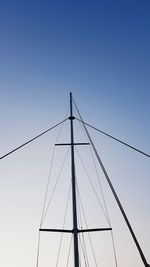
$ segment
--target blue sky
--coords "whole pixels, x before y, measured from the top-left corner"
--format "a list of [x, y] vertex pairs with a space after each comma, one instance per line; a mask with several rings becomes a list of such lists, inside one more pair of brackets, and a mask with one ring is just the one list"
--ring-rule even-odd
[[[4, 0], [0, 4], [0, 96], [1, 144], [1, 155], [43, 130], [64, 118], [69, 102], [69, 92], [72, 91], [81, 112], [86, 121], [119, 138], [136, 146], [148, 153], [150, 152], [150, 144], [149, 140], [150, 130], [149, 120], [150, 108], [149, 102], [150, 96], [149, 86], [150, 82], [150, 0], [141, 1], [137, 0], [126, 1], [106, 0], [81, 0], [17, 1]], [[132, 220], [143, 221], [146, 227], [150, 221], [149, 212], [149, 164], [148, 160], [124, 149], [119, 145], [115, 144], [103, 137], [94, 137], [101, 149], [102, 155], [117, 186], [125, 202], [126, 194], [124, 190], [131, 181], [132, 186], [126, 204]], [[11, 220], [9, 215], [9, 203], [5, 202], [8, 187], [11, 198], [20, 192], [20, 198], [25, 185], [25, 195], [28, 191], [29, 180], [25, 180], [24, 173], [20, 182], [22, 170], [17, 168], [17, 162], [25, 170], [24, 161], [31, 169], [34, 156], [39, 163], [44, 157], [45, 163], [39, 171], [33, 168], [37, 166], [35, 161], [31, 172], [38, 177], [37, 191], [34, 196], [39, 206], [43, 195], [40, 188], [46, 184], [40, 181], [39, 172], [41, 176], [45, 166], [45, 177], [48, 160], [46, 154], [48, 157], [47, 145], [51, 142], [46, 136], [40, 145], [36, 143], [28, 148], [30, 153], [24, 150], [6, 160], [1, 163], [1, 174], [2, 202], [6, 203], [0, 212], [5, 214], [5, 207], [8, 213], [2, 224], [2, 229], [7, 221]], [[140, 206], [141, 211], [136, 212], [137, 219], [133, 218], [130, 205], [132, 200]], [[145, 232], [141, 233], [144, 237], [142, 243], [147, 254], [147, 247], [150, 243]], [[128, 266], [142, 266], [139, 258], [131, 263], [127, 263]], [[7, 267], [12, 266], [11, 262], [6, 262], [3, 256], [0, 263]], [[34, 250], [33, 254], [29, 256], [28, 267], [32, 266]], [[14, 257], [14, 267], [19, 267], [21, 262]], [[36, 222], [38, 228], [39, 210], [36, 206]], [[141, 232], [140, 223], [134, 226], [137, 231]], [[31, 179], [31, 189], [35, 187], [35, 179]], [[4, 248], [4, 256], [8, 249], [8, 256], [12, 247]], [[10, 184], [11, 173], [13, 173], [14, 182]], [[17, 233], [17, 226], [14, 235], [22, 235], [21, 230]], [[24, 209], [29, 217], [27, 207], [24, 202]], [[14, 214], [19, 217], [19, 212], [14, 209]], [[35, 229], [33, 237], [33, 241], [37, 238]], [[28, 224], [27, 228], [32, 236], [32, 231]], [[35, 220], [29, 223], [34, 228]], [[34, 202], [30, 210], [31, 214], [35, 204]], [[38, 202], [38, 192], [41, 198]], [[138, 183], [134, 189], [134, 182]], [[137, 204], [133, 204], [134, 211]], [[138, 182], [132, 178], [137, 177]], [[121, 174], [124, 178], [120, 181]], [[26, 243], [31, 242], [26, 238]], [[119, 169], [115, 167], [118, 163]], [[139, 192], [142, 186], [143, 191]], [[123, 259], [120, 266], [123, 266]], [[16, 186], [19, 182], [20, 187]]]
[[[41, 112], [45, 112], [44, 107], [49, 109], [49, 104], [55, 103], [60, 100], [65, 102], [68, 92], [72, 90], [76, 99], [89, 104], [89, 99], [92, 105], [107, 107], [108, 106], [118, 113], [122, 110], [124, 116], [130, 112], [134, 112], [134, 117], [138, 116], [145, 117], [143, 107], [148, 114], [149, 108], [149, 67], [150, 62], [149, 45], [150, 41], [149, 30], [149, 1], [84, 1], [44, 1], [42, 4], [41, 1], [6, 1], [1, 3], [1, 40], [0, 44], [1, 48], [1, 89], [4, 99], [3, 103], [5, 110], [7, 107], [7, 103], [17, 105], [19, 110], [19, 105], [37, 110], [38, 105], [42, 109]], [[56, 97], [60, 94], [60, 98]]]

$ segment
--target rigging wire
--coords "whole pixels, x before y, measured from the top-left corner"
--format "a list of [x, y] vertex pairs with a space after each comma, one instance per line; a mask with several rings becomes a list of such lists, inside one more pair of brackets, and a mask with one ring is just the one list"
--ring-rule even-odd
[[[77, 216], [78, 220], [78, 227], [80, 225], [81, 230], [82, 228], [82, 223], [81, 216], [80, 207], [80, 203], [77, 202], [78, 207], [77, 208], [77, 212], [78, 212]], [[81, 250], [81, 246], [79, 246], [79, 255], [81, 255]], [[79, 262], [80, 265], [78, 266], [81, 266], [81, 256], [79, 258], [80, 264]], [[79, 237], [80, 239], [80, 234]], [[77, 193], [78, 193], [78, 192], [77, 191]]]
[[[106, 203], [102, 189], [101, 183], [99, 178], [98, 173], [96, 166], [96, 165], [92, 151], [93, 150], [91, 150], [93, 161], [95, 168], [95, 169], [97, 176], [98, 182], [102, 196], [104, 207], [104, 209], [101, 203], [97, 193], [92, 182], [90, 177], [88, 173], [81, 157], [77, 148], [76, 147], [77, 152], [83, 166], [87, 176], [89, 180], [93, 190], [95, 194], [99, 204], [108, 223], [110, 228], [112, 228], [111, 225], [111, 224], [108, 211], [106, 204]], [[113, 252], [114, 256], [115, 264], [116, 267], [118, 266], [117, 259], [117, 255], [115, 246], [114, 235], [113, 237], [113, 232], [111, 229], [111, 234], [112, 244]], [[105, 212], [104, 210], [105, 207]]]
[[[92, 158], [93, 164], [94, 166], [97, 179], [100, 190], [100, 194], [101, 193], [104, 206], [106, 214], [106, 215], [104, 214], [106, 218], [108, 221], [108, 223], [111, 229], [111, 225], [108, 211], [106, 203], [104, 196], [104, 193], [103, 192], [101, 183], [97, 168], [93, 153], [91, 146], [90, 144], [90, 151]], [[81, 123], [81, 127], [85, 136], [85, 138], [87, 139], [87, 143], [89, 140], [85, 131], [84, 126], [83, 128], [83, 123], [79, 122]], [[84, 168], [87, 175], [88, 176], [89, 176], [86, 170], [85, 165]], [[83, 161], [80, 156], [80, 160], [82, 161], [82, 165], [84, 165]], [[75, 112], [77, 115], [77, 111], [75, 108]], [[102, 206], [102, 204], [100, 203], [101, 208]], [[99, 196], [96, 193], [97, 197]], [[95, 194], [95, 189], [94, 192]], [[100, 200], [98, 201], [100, 202]]]
[[[40, 223], [40, 227], [38, 228], [41, 228], [43, 220], [44, 213], [47, 197], [50, 181], [51, 174], [52, 168], [54, 157], [55, 149], [55, 145], [52, 152], [52, 156], [51, 163], [49, 169], [48, 181], [47, 182], [45, 194], [42, 210], [41, 218]], [[39, 265], [40, 249], [40, 243], [41, 233], [39, 230], [38, 241], [37, 250], [37, 254], [36, 267], [40, 266]], [[62, 131], [64, 124], [65, 120], [61, 123], [61, 127], [57, 136], [56, 139], [55, 143], [57, 142]], [[45, 131], [43, 134], [46, 133]], [[66, 113], [66, 115], [65, 118], [67, 115]], [[68, 111], [67, 112], [68, 114]]]
[[[77, 202], [77, 206], [78, 204], [77, 209], [78, 215], [77, 213], [78, 223], [78, 227], [80, 225], [81, 230], [82, 228], [82, 224], [81, 215], [80, 208], [80, 204], [81, 203]], [[79, 246], [79, 255], [81, 255], [81, 246]], [[79, 257], [80, 264], [79, 262], [80, 265], [78, 266], [81, 266], [81, 257]], [[80, 239], [80, 234], [79, 237]], [[78, 193], [78, 192], [77, 191], [77, 193]], [[78, 197], [78, 196], [77, 195], [77, 197]]]
[[[106, 215], [105, 212], [98, 196], [98, 194], [97, 194], [93, 184], [89, 176], [89, 174], [88, 174], [82, 159], [77, 148], [76, 149], [78, 153], [78, 155], [82, 163], [86, 173], [88, 177], [91, 184], [93, 190], [96, 196], [100, 206], [108, 223], [111, 229], [111, 224], [108, 211], [106, 204], [106, 203], [102, 189], [101, 183], [99, 178], [98, 173], [96, 166], [96, 164], [93, 165], [95, 165], [95, 169], [97, 174], [97, 178], [99, 181], [99, 185], [103, 199], [104, 204], [106, 212]], [[111, 231], [111, 235], [112, 243], [113, 252], [114, 256], [115, 264], [116, 267], [118, 266], [117, 259], [117, 255], [115, 245], [113, 233], [112, 229]], [[94, 156], [93, 158], [93, 162], [95, 163]], [[93, 154], [92, 155], [93, 157]], [[84, 240], [83, 241], [84, 243]]]
[[33, 138], [27, 141], [19, 146], [8, 152], [2, 156], [0, 157], [0, 161], [1, 160], [6, 157], [20, 149], [30, 143], [37, 139], [48, 132], [55, 128], [67, 120], [67, 118], [62, 121], [58, 123], [46, 130], [39, 134]]
[[[81, 122], [95, 130], [112, 139], [132, 149], [139, 153], [143, 154], [145, 156], [150, 158], [150, 155], [146, 153], [141, 150], [140, 150], [129, 144], [109, 134], [93, 126], [88, 123], [87, 123], [84, 121], [78, 118], [75, 119]], [[75, 107], [76, 105], [74, 101]]]
[[[79, 236], [80, 243], [81, 245], [81, 249], [83, 253], [84, 263], [85, 261], [85, 266], [87, 266], [87, 263], [89, 267], [88, 258], [87, 252], [84, 240], [84, 236], [83, 231]], [[78, 210], [78, 216], [79, 218], [81, 230], [82, 228], [83, 230], [82, 223], [81, 208], [80, 202], [79, 201]], [[80, 259], [80, 264], [82, 267], [81, 261]], [[82, 237], [82, 242], [81, 239], [81, 235]], [[82, 243], [83, 241], [83, 245]]]
[[[99, 186], [103, 201], [103, 202], [105, 209], [107, 215], [108, 221], [110, 228], [112, 228], [110, 219], [108, 210], [105, 199], [102, 188], [101, 182], [99, 177], [98, 172], [96, 165], [96, 163], [94, 157], [93, 152], [91, 148], [90, 146], [90, 148], [91, 152], [94, 166], [95, 166], [95, 169], [96, 173]], [[111, 235], [112, 243], [114, 258], [115, 262], [115, 266], [118, 267], [117, 255], [116, 250], [115, 243], [114, 239], [113, 230], [111, 230]]]
[[[96, 192], [96, 191], [92, 182], [86, 169], [83, 161], [81, 157], [77, 148], [76, 146], [76, 148], [78, 155], [83, 166], [87, 176], [91, 184], [93, 190], [96, 196], [100, 206], [108, 223], [110, 228], [112, 228], [109, 215], [105, 199], [104, 194], [103, 192], [101, 183], [98, 172], [96, 165], [96, 164], [91, 146], [90, 145], [90, 149], [92, 157], [93, 164], [95, 169], [96, 175], [98, 181], [99, 189], [100, 187], [100, 192], [102, 196], [103, 203], [105, 210], [104, 212], [104, 210], [97, 193]], [[111, 230], [112, 247], [114, 256], [115, 264], [116, 267], [118, 266], [117, 257], [116, 249], [115, 247], [115, 243], [114, 239], [113, 230]], [[83, 125], [81, 125], [84, 131], [85, 134], [85, 131], [83, 127]], [[86, 137], [87, 139], [87, 134]]]
[[102, 196], [104, 206], [108, 221], [108, 223], [111, 229], [111, 224], [108, 211], [107, 207], [106, 202], [102, 188], [102, 186], [99, 176], [98, 171], [96, 165], [96, 163], [94, 157], [93, 152], [90, 146], [90, 149], [92, 157], [93, 162], [95, 169], [97, 179], [100, 190], [100, 192]]
[[85, 125], [86, 125], [97, 131], [106, 136], [126, 146], [134, 150], [139, 153], [144, 154], [142, 155], [149, 157], [150, 159], [150, 154], [147, 153], [137, 148], [136, 148], [133, 146], [113, 136], [101, 130], [94, 126], [93, 126], [90, 124], [84, 121], [83, 121], [82, 117], [81, 117], [77, 106], [74, 99], [73, 97], [73, 102], [77, 111], [77, 112], [79, 115], [80, 119], [78, 118], [75, 119], [77, 120], [84, 124]]
[[70, 243], [69, 250], [68, 254], [66, 267], [70, 266], [69, 265], [69, 262], [71, 250], [72, 242], [73, 236], [71, 236]]
[[[95, 169], [96, 175], [98, 182], [99, 187], [100, 189], [100, 193], [101, 193], [104, 206], [105, 210], [104, 215], [105, 216], [110, 228], [112, 228], [109, 215], [105, 199], [101, 183], [100, 179], [96, 165], [96, 164], [93, 153], [91, 146], [90, 145], [90, 149], [92, 157], [93, 164]], [[114, 236], [113, 234], [113, 230], [111, 230], [111, 234], [112, 244], [113, 252], [114, 256], [115, 264], [116, 267], [118, 266], [117, 255], [115, 244]], [[83, 161], [80, 156], [79, 152], [76, 146], [76, 149], [78, 153], [80, 159], [84, 168], [89, 179], [95, 194], [97, 198], [101, 208], [103, 212], [103, 208], [101, 203], [99, 199], [95, 189], [89, 176], [85, 168]], [[81, 124], [82, 128], [86, 138], [88, 140], [85, 130], [82, 123]], [[75, 110], [75, 111], [77, 115], [77, 110]], [[106, 215], [105, 213], [106, 211]]]
[[[61, 175], [66, 159], [70, 148], [68, 148], [63, 162], [58, 176], [55, 184], [51, 195], [46, 208], [45, 211], [45, 213], [42, 213], [41, 221], [40, 225], [40, 229], [42, 225], [47, 213], [49, 207], [55, 192], [56, 188], [57, 185]], [[39, 254], [40, 244], [40, 235], [39, 233], [38, 242], [37, 257], [37, 263], [36, 267], [38, 267], [39, 260], [39, 256], [40, 252]], [[49, 181], [48, 182], [49, 184]]]
[[[52, 169], [54, 159], [55, 149], [55, 145], [54, 145], [52, 153], [52, 157], [49, 169], [48, 181], [47, 182], [45, 194], [43, 205], [41, 218], [40, 227], [41, 228], [43, 220], [43, 219], [45, 208], [47, 197], [48, 192], [49, 188], [50, 181]], [[64, 127], [64, 123], [63, 122], [56, 138], [55, 144], [57, 142], [59, 138], [63, 128]]]
[[[90, 149], [92, 157], [93, 162], [95, 169], [98, 182], [100, 190], [102, 197], [105, 210], [107, 216], [106, 217], [107, 220], [110, 227], [111, 228], [112, 228], [111, 225], [110, 219], [106, 203], [102, 188], [101, 182], [99, 176], [94, 157], [93, 152], [91, 148], [91, 147], [90, 145]], [[116, 250], [115, 243], [114, 239], [113, 230], [111, 230], [111, 234], [112, 244], [113, 251], [115, 263], [115, 266], [118, 267], [117, 255]], [[75, 106], [77, 114], [78, 114], [81, 120], [80, 120], [83, 130], [84, 133], [87, 139], [90, 141], [89, 136], [88, 136], [85, 128], [84, 125], [82, 118], [78, 109], [75, 103], [75, 100], [74, 102]], [[101, 202], [100, 205], [101, 207]]]
[[[40, 223], [40, 227], [38, 228], [41, 228], [43, 220], [44, 213], [47, 197], [49, 187], [51, 174], [52, 168], [54, 157], [55, 149], [55, 145], [53, 149], [51, 163], [49, 169], [48, 181], [47, 182], [45, 195], [42, 209], [42, 213]], [[39, 265], [40, 249], [40, 243], [41, 233], [39, 230], [38, 241], [37, 250], [37, 254], [36, 267], [40, 266]], [[60, 129], [55, 142], [58, 142], [56, 141], [60, 138], [59, 137], [64, 125], [64, 122], [63, 122]]]
[[40, 223], [40, 227], [41, 229], [42, 225], [44, 214], [45, 208], [47, 197], [48, 192], [49, 188], [51, 174], [53, 162], [54, 160], [55, 146], [53, 147], [52, 158], [49, 170], [48, 181], [47, 182], [45, 195], [43, 205], [41, 219]]
[[[100, 189], [100, 193], [101, 193], [104, 206], [105, 210], [107, 216], [106, 217], [107, 220], [110, 228], [112, 228], [110, 219], [106, 203], [104, 195], [102, 188], [101, 182], [100, 179], [96, 165], [96, 164], [93, 153], [91, 146], [90, 145], [90, 149], [92, 157], [93, 164], [95, 169], [96, 175], [98, 182], [99, 187]], [[118, 267], [117, 254], [116, 250], [114, 237], [113, 232], [113, 230], [111, 230], [112, 247], [113, 249], [114, 258], [115, 262], [115, 266]], [[86, 138], [88, 140], [87, 136], [85, 132], [85, 130], [82, 123], [81, 124], [82, 128]], [[82, 162], [83, 163], [82, 159], [80, 159]], [[96, 195], [98, 198], [97, 192]], [[98, 202], [100, 202], [100, 201], [98, 199]], [[101, 202], [100, 205], [103, 208], [101, 204]], [[77, 112], [76, 109], [75, 111]], [[95, 194], [95, 189], [94, 192]], [[87, 175], [88, 177], [88, 174]], [[90, 182], [91, 184], [91, 181]], [[105, 213], [104, 214], [105, 216]]]
[[[79, 238], [81, 249], [83, 254], [84, 262], [85, 266], [88, 266], [89, 267], [89, 263], [88, 260], [86, 247], [84, 241], [82, 245], [81, 237], [79, 234]], [[80, 266], [82, 266], [81, 263], [81, 258], [80, 261]]]
[[[86, 226], [87, 230], [88, 228], [88, 226], [86, 218], [85, 213], [83, 206], [83, 204], [81, 198], [79, 189], [78, 184], [77, 182], [77, 187], [79, 198], [79, 199], [81, 206], [82, 211]], [[92, 242], [91, 237], [89, 232], [87, 232], [88, 234], [89, 239], [92, 251], [95, 263], [96, 266], [98, 266], [96, 258], [95, 253]]]
[[150, 265], [148, 264], [144, 254], [142, 250], [134, 232], [129, 221], [121, 203], [115, 190], [112, 184], [108, 174], [99, 155], [94, 144], [88, 131], [85, 124], [84, 123], [81, 116], [79, 111], [76, 105], [76, 108], [80, 118], [81, 123], [82, 122], [86, 133], [92, 146], [94, 152], [101, 167], [106, 179], [113, 194], [120, 210], [127, 225], [131, 235], [134, 241], [138, 251], [140, 255], [144, 265], [147, 267]]
[[104, 209], [99, 198], [94, 186], [90, 177], [85, 166], [85, 164], [84, 164], [79, 152], [77, 148], [76, 148], [78, 155], [79, 158], [83, 166], [85, 172], [88, 178], [92, 188], [94, 192], [100, 206], [107, 221], [110, 226], [109, 218], [107, 216], [107, 214], [106, 214]]
[[69, 152], [70, 148], [71, 147], [69, 147], [66, 152], [65, 157], [63, 162], [58, 176], [54, 186], [53, 189], [52, 193], [49, 199], [46, 209], [45, 208], [45, 213], [44, 213], [42, 222], [42, 224], [45, 218], [49, 207], [55, 192], [56, 188], [57, 185], [61, 175], [63, 168]]
[[[64, 230], [64, 226], [65, 226], [66, 219], [68, 208], [70, 195], [71, 189], [71, 181], [70, 183], [69, 190], [67, 200], [67, 204], [66, 205], [64, 218], [63, 225], [62, 229]], [[61, 235], [59, 247], [58, 252], [56, 264], [56, 267], [58, 266], [58, 265], [60, 254], [61, 247], [62, 243], [63, 235], [64, 234], [62, 231]]]
[[40, 230], [38, 236], [38, 240], [37, 253], [36, 266], [37, 267], [39, 266], [39, 262], [40, 250], [40, 241], [41, 235]]
[[[86, 247], [84, 241], [84, 237], [82, 232], [79, 236], [79, 239], [81, 246], [80, 246], [82, 250], [85, 264], [86, 267], [86, 260], [88, 263], [88, 259]], [[83, 229], [82, 224], [82, 219], [81, 212], [80, 201], [78, 204], [78, 214], [80, 226], [81, 229]], [[81, 258], [80, 261], [80, 265], [82, 266], [81, 262]], [[82, 236], [82, 242], [81, 239], [81, 234]], [[83, 246], [82, 244], [83, 241]]]
[[115, 266], [118, 267], [117, 253], [116, 250], [114, 237], [113, 230], [111, 230], [111, 236], [112, 242], [113, 252], [114, 256]]

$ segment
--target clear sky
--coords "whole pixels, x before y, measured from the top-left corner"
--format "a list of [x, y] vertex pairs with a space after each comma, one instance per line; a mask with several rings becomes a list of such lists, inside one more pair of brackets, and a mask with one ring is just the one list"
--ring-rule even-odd
[[[29, 0], [1, 0], [0, 5], [0, 114], [1, 129], [0, 138], [1, 155], [18, 145], [63, 119], [69, 104], [69, 94], [71, 90], [85, 120], [103, 130], [133, 145], [150, 154], [150, 144], [149, 140], [150, 132], [149, 116], [150, 112], [150, 14], [150, 0], [144, 0], [75, 0]], [[52, 152], [52, 142], [55, 136], [50, 134], [34, 143], [0, 162], [0, 206], [1, 218], [0, 227], [0, 265], [6, 267], [35, 266], [38, 230], [46, 181], [48, 173], [49, 159]], [[150, 198], [149, 159], [139, 155], [91, 131], [94, 137], [107, 169], [129, 216], [147, 258], [150, 263], [150, 233], [149, 229], [150, 221]], [[129, 244], [130, 238], [114, 202], [114, 210], [111, 215], [115, 233], [117, 233], [116, 244], [118, 251], [119, 267], [143, 266], [134, 246]], [[110, 192], [106, 190], [106, 194], [111, 207], [112, 198]], [[104, 267], [114, 267], [110, 262], [104, 262]], [[48, 258], [44, 266], [50, 266]], [[49, 253], [48, 245], [45, 250]], [[123, 227], [119, 226], [123, 223]]]

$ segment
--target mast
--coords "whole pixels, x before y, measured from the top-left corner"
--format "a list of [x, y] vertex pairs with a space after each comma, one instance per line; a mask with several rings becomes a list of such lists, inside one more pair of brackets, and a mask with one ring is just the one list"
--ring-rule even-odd
[[74, 137], [73, 124], [73, 120], [76, 118], [73, 116], [72, 101], [72, 94], [70, 91], [70, 118], [69, 116], [70, 122], [70, 128], [71, 146], [71, 163], [72, 187], [72, 196], [73, 220], [73, 230], [74, 248], [74, 265], [75, 267], [79, 267], [79, 258], [78, 241], [78, 235], [77, 218], [77, 212], [76, 195], [76, 185], [75, 170], [75, 166], [74, 149]]
[[70, 120], [70, 143], [56, 144], [54, 145], [60, 146], [64, 145], [71, 146], [71, 172], [72, 192], [72, 207], [73, 225], [73, 229], [50, 229], [40, 228], [39, 231], [50, 232], [57, 232], [68, 233], [73, 234], [74, 246], [74, 267], [79, 267], [79, 257], [78, 238], [78, 234], [86, 232], [108, 231], [110, 231], [113, 229], [111, 227], [103, 228], [78, 229], [77, 216], [77, 210], [76, 191], [76, 186], [75, 167], [75, 166], [74, 145], [88, 145], [91, 143], [78, 143], [80, 142], [75, 143], [74, 140], [74, 135], [73, 122], [75, 118], [73, 115], [72, 94], [70, 91], [70, 115], [68, 119]]

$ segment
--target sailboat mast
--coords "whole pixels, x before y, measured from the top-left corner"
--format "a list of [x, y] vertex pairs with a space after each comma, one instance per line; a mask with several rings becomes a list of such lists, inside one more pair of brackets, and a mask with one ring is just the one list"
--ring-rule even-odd
[[74, 249], [74, 265], [75, 267], [79, 267], [79, 258], [78, 241], [78, 235], [77, 218], [77, 212], [76, 195], [76, 185], [75, 170], [75, 166], [74, 149], [74, 137], [73, 124], [73, 120], [76, 118], [73, 116], [72, 99], [72, 93], [70, 93], [70, 118], [69, 116], [70, 121], [70, 125], [71, 143], [71, 163], [72, 187], [72, 200], [73, 218], [73, 231]]
[[[118, 204], [124, 218], [127, 224], [139, 252], [145, 267], [150, 267], [150, 266], [147, 262], [147, 261], [132, 229], [127, 217], [125, 213], [118, 197], [115, 191], [103, 164], [94, 144], [86, 128], [85, 124], [89, 125], [88, 124], [83, 122], [82, 118], [77, 108], [76, 106], [76, 108], [78, 112], [80, 119], [81, 120], [77, 119], [82, 122], [86, 133], [90, 142], [91, 143], [75, 143], [74, 140], [74, 135], [73, 122], [75, 118], [73, 115], [72, 94], [71, 92], [70, 95], [70, 117], [68, 118], [70, 121], [70, 138], [71, 142], [69, 143], [57, 144], [54, 145], [67, 145], [71, 146], [71, 171], [72, 193], [72, 207], [73, 225], [73, 229], [48, 229], [40, 228], [39, 231], [50, 232], [57, 232], [68, 233], [73, 234], [74, 248], [74, 267], [79, 267], [79, 259], [78, 238], [78, 234], [87, 232], [108, 231], [112, 231], [111, 227], [104, 228], [78, 229], [77, 216], [77, 209], [76, 192], [76, 188], [75, 165], [74, 146], [77, 145], [87, 145], [91, 144], [95, 153], [95, 154], [107, 180], [115, 198]], [[38, 137], [50, 130], [46, 131], [40, 135], [32, 139], [33, 140]], [[51, 129], [57, 126], [55, 124], [55, 126], [51, 128]], [[28, 143], [31, 141], [27, 142]]]

